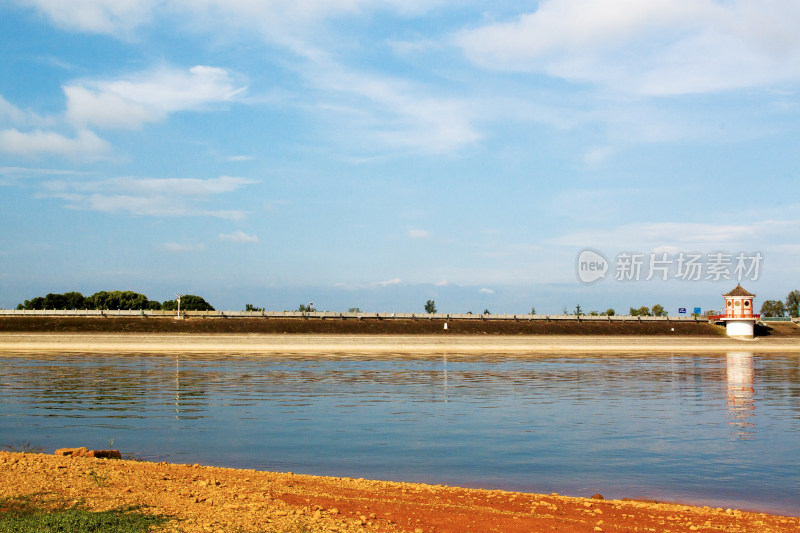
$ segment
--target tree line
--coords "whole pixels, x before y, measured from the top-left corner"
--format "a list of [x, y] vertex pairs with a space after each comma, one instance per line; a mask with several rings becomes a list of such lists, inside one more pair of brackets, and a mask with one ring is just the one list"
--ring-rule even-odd
[[763, 304], [760, 312], [763, 317], [783, 317], [788, 314], [790, 317], [797, 318], [800, 316], [800, 290], [792, 290], [787, 296], [784, 301], [778, 300], [765, 300]]
[[[131, 291], [99, 291], [90, 296], [85, 297], [79, 292], [69, 292], [61, 294], [52, 293], [27, 300], [17, 306], [17, 310], [151, 310], [161, 310], [170, 311], [179, 309], [177, 299], [163, 301], [151, 300], [142, 294]], [[180, 296], [180, 309], [188, 311], [211, 311], [215, 310], [205, 299], [199, 296], [189, 294]]]

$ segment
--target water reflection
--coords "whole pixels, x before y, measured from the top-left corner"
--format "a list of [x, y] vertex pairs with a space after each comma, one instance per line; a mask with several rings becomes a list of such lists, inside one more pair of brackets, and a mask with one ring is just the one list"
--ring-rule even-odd
[[[161, 460], [342, 476], [417, 481], [586, 495], [600, 492], [609, 496], [693, 501], [717, 506], [750, 505], [800, 514], [800, 465], [788, 461], [800, 447], [800, 372], [796, 354], [762, 356], [749, 351], [724, 354], [588, 354], [466, 355], [452, 352], [435, 354], [344, 355], [162, 354], [0, 356], [0, 445], [24, 442], [51, 449], [68, 446], [104, 447], [111, 438], [124, 453]], [[754, 385], [754, 359], [758, 361], [758, 386]], [[757, 387], [758, 425], [754, 420]]]
[[738, 437], [747, 439], [752, 438], [753, 434], [755, 411], [755, 401], [753, 352], [738, 351], [736, 352], [728, 352], [726, 357], [727, 399], [728, 412], [730, 417], [730, 425], [738, 429]]

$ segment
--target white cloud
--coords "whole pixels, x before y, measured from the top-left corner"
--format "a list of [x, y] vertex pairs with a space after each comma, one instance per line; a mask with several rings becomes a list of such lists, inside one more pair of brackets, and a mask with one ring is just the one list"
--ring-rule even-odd
[[747, 224], [716, 224], [671, 222], [634, 224], [623, 225], [611, 228], [577, 232], [550, 239], [545, 243], [579, 248], [590, 247], [609, 252], [628, 251], [648, 252], [649, 250], [664, 252], [672, 250], [688, 251], [714, 251], [726, 248], [731, 252], [747, 251], [761, 249], [774, 241], [781, 242], [800, 234], [800, 221], [781, 221], [766, 220]]
[[426, 230], [416, 229], [412, 229], [408, 231], [408, 236], [413, 239], [424, 239], [430, 237], [430, 232]]
[[237, 210], [219, 210], [203, 208], [203, 204], [218, 195], [235, 191], [253, 182], [242, 178], [223, 177], [203, 180], [190, 178], [176, 179], [139, 179], [126, 177], [105, 180], [89, 181], [52, 181], [44, 183], [44, 191], [38, 196], [64, 199], [70, 208], [90, 210], [111, 213], [125, 213], [142, 216], [176, 217], [195, 216], [203, 216], [234, 220], [240, 220], [247, 216], [245, 212]]
[[258, 243], [259, 241], [258, 237], [254, 235], [250, 235], [240, 230], [237, 230], [229, 234], [219, 234], [219, 240], [223, 241], [241, 243]]
[[663, 254], [674, 255], [680, 252], [679, 248], [675, 246], [658, 246], [652, 249], [652, 253], [659, 254]]
[[395, 278], [389, 280], [376, 282], [376, 285], [383, 286], [385, 286], [394, 285], [402, 283], [402, 280], [399, 278]]
[[486, 68], [544, 73], [572, 81], [597, 83], [618, 89], [646, 94], [678, 94], [711, 92], [746, 87], [760, 87], [800, 78], [800, 34], [795, 30], [800, 22], [800, 4], [793, 0], [742, 0], [735, 2], [711, 0], [613, 0], [598, 2], [591, 0], [548, 0], [540, 3], [536, 11], [519, 16], [516, 20], [489, 24], [454, 35], [453, 41], [475, 63]]
[[[81, 30], [123, 34], [157, 15], [175, 18], [174, 24], [185, 24], [195, 31], [217, 32], [243, 29], [258, 32], [266, 42], [284, 47], [296, 55], [293, 67], [303, 74], [310, 88], [320, 91], [317, 109], [337, 113], [336, 136], [340, 135], [342, 115], [349, 123], [346, 130], [380, 148], [401, 148], [432, 153], [449, 152], [475, 143], [483, 137], [475, 126], [474, 104], [446, 94], [436, 94], [428, 87], [374, 73], [366, 73], [342, 66], [341, 59], [330, 50], [342, 45], [342, 37], [335, 32], [328, 32], [324, 22], [344, 16], [362, 17], [373, 11], [389, 11], [404, 16], [418, 15], [444, 2], [440, 0], [346, 0], [335, 2], [320, 0], [269, 0], [149, 0], [143, 2], [124, 0], [78, 0], [74, 8], [56, 0], [31, 0], [35, 6], [62, 26]], [[232, 99], [238, 89], [224, 70], [196, 66], [190, 73], [166, 69], [112, 81], [92, 80], [73, 83], [63, 87], [68, 103], [66, 117], [74, 124], [104, 128], [132, 128], [163, 119], [167, 114]]]
[[290, 35], [305, 27], [312, 26], [315, 21], [351, 14], [359, 14], [369, 10], [392, 10], [404, 14], [420, 14], [431, 7], [441, 4], [443, 0], [341, 0], [334, 2], [327, 0], [96, 0], [76, 0], [66, 3], [59, 0], [26, 0], [44, 13], [58, 26], [78, 30], [126, 36], [135, 28], [150, 21], [158, 13], [170, 13], [196, 24], [225, 24], [237, 27], [254, 27], [269, 34], [275, 34], [273, 38], [291, 39]]
[[153, 8], [162, 3], [158, 0], [73, 0], [69, 2], [65, 2], [58, 0], [29, 0], [25, 2], [34, 6], [47, 15], [56, 24], [64, 28], [116, 35], [120, 32], [127, 32], [149, 19]]
[[184, 244], [172, 242], [167, 242], [162, 245], [163, 249], [169, 252], [174, 253], [192, 253], [201, 252], [206, 250], [206, 246], [202, 243], [198, 244]]
[[478, 292], [486, 294], [495, 294], [495, 291], [491, 289], [487, 288], [480, 288]]
[[134, 74], [126, 78], [108, 81], [86, 80], [63, 88], [67, 101], [66, 118], [72, 123], [84, 126], [89, 125], [104, 128], [136, 128], [145, 123], [163, 120], [168, 114], [180, 111], [202, 109], [210, 104], [229, 101], [245, 89], [235, 87], [227, 70], [205, 66], [195, 66], [187, 71], [176, 69], [161, 68], [153, 71]]
[[325, 56], [310, 58], [305, 67], [305, 77], [320, 93], [321, 102], [319, 110], [337, 114], [337, 136], [341, 131], [341, 116], [350, 123], [349, 129], [355, 132], [372, 144], [378, 143], [384, 147], [407, 149], [430, 153], [441, 153], [453, 151], [478, 142], [483, 137], [474, 124], [477, 119], [474, 102], [453, 97], [434, 94], [428, 87], [379, 74], [354, 71], [341, 67]]
[[60, 175], [75, 176], [84, 175], [87, 173], [81, 171], [43, 168], [13, 167], [0, 167], [0, 175], [11, 177], [31, 177], [54, 176], [62, 176]]
[[223, 176], [216, 178], [205, 179], [189, 178], [168, 178], [162, 179], [125, 177], [109, 180], [110, 185], [117, 190], [144, 196], [158, 195], [197, 196], [207, 196], [236, 191], [247, 185], [255, 183], [254, 180], [238, 177]]
[[609, 146], [603, 146], [601, 147], [595, 147], [588, 150], [584, 155], [584, 160], [587, 164], [592, 165], [597, 165], [601, 163], [610, 157], [613, 152], [613, 148]]
[[96, 159], [100, 158], [109, 152], [111, 148], [110, 144], [89, 130], [80, 130], [74, 138], [67, 137], [59, 133], [38, 130], [28, 133], [21, 132], [15, 129], [0, 131], [0, 151], [23, 156], [34, 156], [42, 154], [54, 154], [76, 159]]
[[0, 124], [4, 124], [8, 123], [15, 124], [21, 124], [27, 122], [28, 114], [24, 112], [6, 100], [0, 95]]

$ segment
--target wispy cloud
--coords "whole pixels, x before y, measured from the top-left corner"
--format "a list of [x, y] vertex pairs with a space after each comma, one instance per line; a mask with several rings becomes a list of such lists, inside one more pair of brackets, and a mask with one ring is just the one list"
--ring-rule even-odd
[[393, 278], [393, 279], [382, 281], [376, 282], [376, 285], [381, 286], [387, 286], [394, 285], [402, 283], [402, 280], [399, 278]]
[[624, 91], [648, 94], [677, 94], [713, 92], [745, 87], [762, 87], [788, 80], [800, 80], [800, 35], [796, 30], [800, 15], [800, 4], [793, 0], [721, 2], [713, 0], [659, 0], [644, 2], [633, 0], [612, 0], [604, 2], [589, 0], [551, 0], [539, 3], [537, 9], [509, 21], [492, 23], [457, 33], [452, 40], [474, 63], [485, 68], [543, 73], [572, 81], [597, 83]]
[[184, 244], [173, 242], [167, 242], [162, 245], [162, 249], [172, 253], [192, 253], [201, 252], [206, 250], [206, 246], [202, 243], [194, 244]]
[[0, 167], [0, 175], [11, 177], [35, 177], [58, 176], [76, 176], [85, 175], [88, 173], [80, 171], [60, 169], [40, 168], [18, 167]]
[[241, 178], [223, 176], [219, 178], [207, 179], [181, 178], [169, 179], [150, 179], [122, 178], [88, 181], [73, 181], [55, 180], [44, 183], [44, 191], [38, 196], [64, 199], [69, 208], [90, 210], [111, 213], [125, 213], [142, 216], [176, 217], [187, 216], [204, 216], [235, 220], [243, 219], [247, 213], [237, 210], [220, 210], [208, 209], [202, 206], [215, 196], [237, 190], [254, 181]]
[[430, 232], [426, 230], [418, 229], [412, 229], [408, 231], [408, 236], [412, 239], [424, 239], [430, 237]]
[[[301, 105], [321, 115], [334, 114], [337, 125], [347, 120], [348, 128], [336, 127], [336, 136], [347, 130], [374, 150], [401, 149], [430, 153], [443, 153], [458, 150], [480, 141], [484, 135], [477, 129], [474, 103], [449, 91], [436, 90], [433, 85], [391, 76], [377, 69], [368, 70], [347, 64], [346, 55], [331, 52], [342, 40], [328, 22], [335, 17], [365, 17], [371, 12], [387, 12], [404, 17], [419, 15], [440, 4], [442, 0], [348, 0], [343, 2], [275, 0], [266, 2], [207, 0], [195, 1], [177, 0], [132, 2], [125, 0], [117, 3], [106, 0], [81, 0], [67, 8], [55, 0], [31, 0], [32, 4], [60, 26], [80, 30], [127, 36], [131, 30], [156, 18], [174, 17], [174, 24], [183, 24], [194, 31], [220, 34], [231, 29], [254, 31], [270, 46], [280, 46], [294, 55], [293, 68], [302, 75], [311, 93]], [[70, 83], [63, 88], [67, 101], [67, 120], [82, 127], [113, 128], [133, 128], [163, 119], [169, 113], [230, 100], [244, 89], [232, 81], [229, 72], [219, 68], [199, 66], [187, 72], [167, 68], [135, 74], [117, 80], [86, 80]]]
[[23, 111], [6, 100], [0, 95], [0, 124], [21, 124], [27, 122], [29, 114]]
[[324, 109], [342, 115], [367, 139], [380, 142], [384, 147], [403, 148], [432, 153], [450, 152], [478, 142], [483, 137], [475, 125], [477, 118], [474, 103], [450, 96], [437, 95], [430, 87], [375, 73], [359, 72], [344, 68], [325, 57], [308, 63], [306, 74], [308, 78], [324, 95]]
[[31, 0], [28, 4], [36, 7], [45, 14], [57, 25], [69, 29], [111, 34], [117, 36], [128, 33], [137, 26], [150, 19], [153, 10], [160, 2], [153, 0], [78, 0], [68, 3], [64, 3], [57, 0]]
[[614, 247], [616, 251], [632, 250], [644, 252], [654, 250], [712, 251], [720, 248], [733, 246], [754, 249], [774, 241], [792, 237], [800, 233], [800, 220], [790, 221], [765, 220], [748, 224], [717, 224], [672, 222], [633, 224], [628, 224], [610, 228], [576, 232], [548, 239], [545, 244], [565, 245], [563, 246], [606, 248]]
[[480, 288], [478, 292], [485, 294], [495, 294], [495, 291], [491, 289], [487, 288]]
[[82, 126], [92, 126], [102, 128], [136, 128], [145, 123], [161, 120], [171, 113], [186, 110], [197, 110], [214, 103], [230, 101], [245, 88], [235, 86], [227, 70], [206, 66], [194, 66], [187, 71], [173, 68], [162, 68], [152, 71], [138, 73], [116, 80], [86, 80], [63, 87], [67, 100], [66, 119], [72, 123]]
[[239, 27], [254, 27], [287, 39], [284, 34], [313, 24], [326, 18], [359, 13], [369, 10], [391, 10], [409, 14], [420, 13], [441, 3], [441, 0], [348, 0], [336, 2], [325, 0], [308, 0], [301, 2], [292, 0], [248, 1], [197, 0], [75, 0], [67, 5], [57, 0], [28, 0], [28, 4], [37, 8], [59, 26], [70, 29], [115, 35], [127, 35], [138, 26], [148, 23], [158, 13], [173, 13], [196, 22], [225, 23]]
[[258, 236], [248, 234], [240, 230], [237, 230], [228, 234], [220, 234], [218, 238], [222, 241], [232, 242], [239, 243], [258, 243], [259, 241]]
[[29, 133], [21, 132], [16, 129], [0, 130], [0, 151], [16, 155], [27, 156], [36, 156], [44, 154], [54, 154], [78, 160], [84, 159], [93, 160], [105, 157], [111, 149], [111, 145], [89, 130], [80, 130], [75, 137], [70, 137], [54, 132], [37, 130]]

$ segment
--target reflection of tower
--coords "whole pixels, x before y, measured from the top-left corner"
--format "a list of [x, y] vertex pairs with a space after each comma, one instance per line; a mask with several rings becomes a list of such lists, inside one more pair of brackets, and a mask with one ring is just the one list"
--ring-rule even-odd
[[175, 407], [176, 419], [180, 419], [180, 356], [176, 354], [175, 363]]
[[754, 387], [753, 352], [728, 352], [726, 364], [727, 374], [727, 400], [728, 412], [731, 419], [729, 423], [733, 426], [741, 428], [743, 437], [747, 435], [745, 428], [753, 427], [753, 423], [748, 421], [749, 417], [754, 417]]

